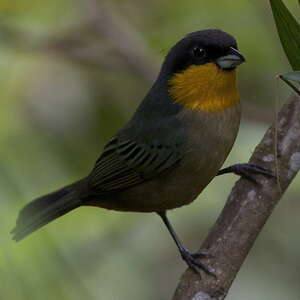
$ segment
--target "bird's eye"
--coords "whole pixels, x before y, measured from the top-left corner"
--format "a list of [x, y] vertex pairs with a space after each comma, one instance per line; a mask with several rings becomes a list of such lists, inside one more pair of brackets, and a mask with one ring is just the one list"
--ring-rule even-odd
[[206, 56], [206, 52], [205, 49], [198, 47], [194, 47], [193, 50], [193, 55], [198, 58], [204, 57]]

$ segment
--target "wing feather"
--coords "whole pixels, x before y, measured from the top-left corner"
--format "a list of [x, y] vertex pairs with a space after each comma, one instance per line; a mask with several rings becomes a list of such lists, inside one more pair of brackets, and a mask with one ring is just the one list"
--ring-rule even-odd
[[182, 147], [178, 144], [173, 144], [137, 142], [129, 140], [120, 141], [118, 137], [114, 137], [105, 147], [103, 152], [90, 175], [90, 187], [93, 193], [100, 194], [122, 190], [143, 182], [152, 178], [175, 165], [182, 158]]

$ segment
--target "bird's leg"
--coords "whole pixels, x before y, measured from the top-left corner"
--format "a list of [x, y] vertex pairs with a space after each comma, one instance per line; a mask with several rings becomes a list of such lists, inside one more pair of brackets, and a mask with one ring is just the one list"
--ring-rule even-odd
[[176, 244], [178, 248], [182, 258], [193, 271], [199, 274], [199, 270], [203, 270], [206, 273], [210, 275], [214, 275], [214, 270], [211, 268], [198, 261], [197, 258], [201, 258], [209, 256], [208, 252], [204, 250], [203, 251], [201, 250], [195, 253], [190, 252], [189, 250], [184, 247], [179, 239], [176, 234], [171, 224], [168, 219], [165, 211], [161, 212], [158, 212], [158, 214], [162, 219], [172, 237]]
[[226, 168], [220, 170], [217, 174], [217, 176], [224, 174], [231, 173], [233, 173], [249, 180], [255, 183], [257, 183], [257, 181], [255, 177], [255, 175], [260, 174], [269, 177], [275, 177], [271, 171], [269, 170], [254, 164], [248, 163], [243, 163], [239, 164], [235, 164]]

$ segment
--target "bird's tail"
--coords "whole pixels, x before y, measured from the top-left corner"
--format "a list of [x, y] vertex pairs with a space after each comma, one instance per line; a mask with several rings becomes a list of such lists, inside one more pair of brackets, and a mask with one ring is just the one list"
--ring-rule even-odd
[[28, 235], [57, 218], [80, 206], [81, 202], [77, 188], [80, 181], [65, 187], [61, 189], [36, 199], [26, 205], [20, 212], [16, 223], [16, 227], [12, 231], [14, 241], [20, 241]]

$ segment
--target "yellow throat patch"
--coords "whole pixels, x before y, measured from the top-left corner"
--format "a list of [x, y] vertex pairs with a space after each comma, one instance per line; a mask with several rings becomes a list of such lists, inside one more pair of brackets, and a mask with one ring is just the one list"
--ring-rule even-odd
[[220, 69], [213, 63], [209, 63], [204, 65], [193, 65], [184, 71], [176, 74], [169, 80], [170, 87], [169, 88], [169, 94], [171, 95], [175, 102], [179, 103], [192, 109], [196, 109], [207, 112], [211, 112], [220, 111], [238, 104], [240, 100], [239, 93], [236, 84], [236, 71], [225, 71]]

